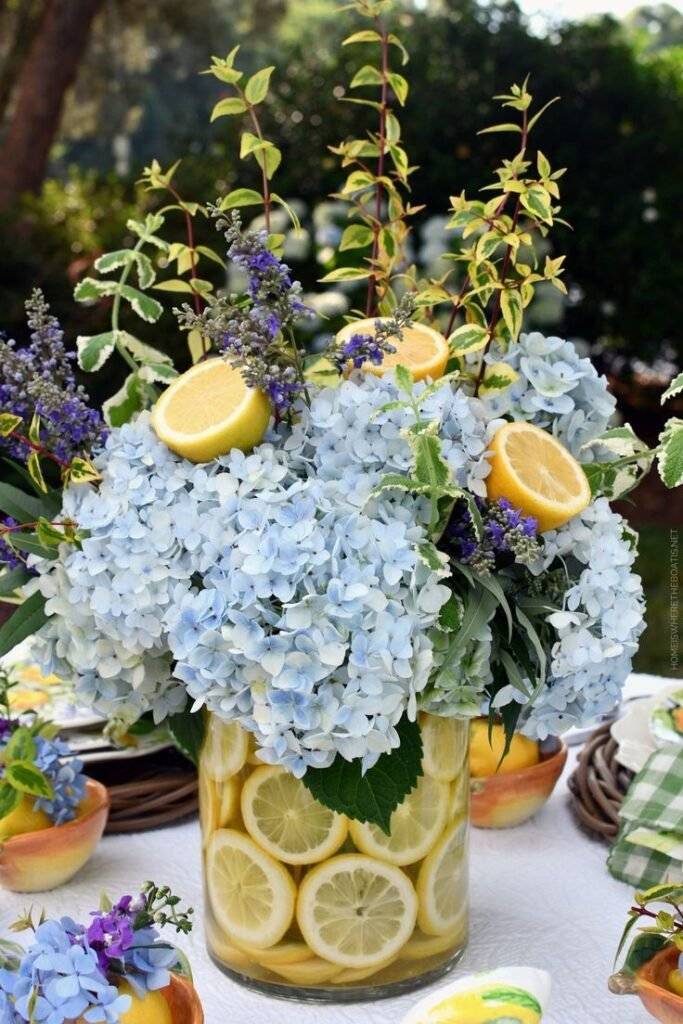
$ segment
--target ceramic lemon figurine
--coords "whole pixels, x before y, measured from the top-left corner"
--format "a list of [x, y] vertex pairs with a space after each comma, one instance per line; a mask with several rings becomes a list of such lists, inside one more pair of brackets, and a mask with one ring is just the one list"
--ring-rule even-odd
[[507, 1024], [540, 1024], [549, 999], [551, 986], [550, 977], [545, 971], [524, 967], [509, 967], [481, 974], [468, 976], [434, 991], [420, 1002], [403, 1020], [401, 1024], [496, 1024], [503, 1021]]
[[136, 896], [126, 895], [113, 904], [105, 899], [101, 908], [88, 915], [86, 924], [78, 924], [68, 916], [57, 920], [34, 919], [32, 911], [11, 929], [32, 931], [32, 940], [25, 950], [0, 938], [0, 959], [5, 969], [0, 972], [0, 1008], [8, 1011], [11, 1019], [44, 1019], [43, 1009], [58, 1019], [83, 1024], [94, 1019], [112, 1024], [203, 1024], [204, 1016], [181, 952], [160, 936], [160, 929], [169, 926], [184, 935], [192, 929], [192, 910], [183, 911], [169, 888], [148, 882]]

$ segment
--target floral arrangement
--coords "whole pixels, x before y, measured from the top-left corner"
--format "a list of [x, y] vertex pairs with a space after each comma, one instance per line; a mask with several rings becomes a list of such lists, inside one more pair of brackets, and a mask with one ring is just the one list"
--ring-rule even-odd
[[5, 1024], [38, 1021], [54, 1024], [77, 1020], [116, 1024], [138, 999], [169, 985], [171, 971], [180, 969], [180, 954], [174, 946], [160, 939], [159, 929], [167, 925], [186, 935], [192, 928], [192, 910], [180, 911], [178, 898], [166, 887], [147, 882], [136, 896], [125, 895], [113, 904], [104, 897], [101, 908], [91, 913], [89, 924], [77, 923], [69, 917], [46, 919], [44, 914], [35, 922], [32, 912], [12, 926], [12, 931], [32, 931], [32, 941], [26, 950], [14, 943], [0, 941], [0, 1023]]
[[[523, 332], [525, 311], [540, 283], [564, 292], [562, 257], [548, 255], [547, 235], [560, 219], [560, 171], [530, 141], [540, 115], [525, 81], [498, 98], [513, 119], [484, 130], [513, 135], [516, 149], [496, 171], [490, 200], [454, 195], [448, 225], [463, 238], [440, 279], [422, 280], [406, 254], [410, 220], [422, 209], [408, 198], [411, 169], [397, 112], [408, 99], [409, 83], [393, 64], [408, 61], [403, 43], [387, 25], [390, 0], [354, 0], [353, 7], [370, 24], [344, 42], [372, 49], [378, 61], [361, 66], [348, 89], [376, 88], [379, 98], [344, 96], [376, 114], [377, 127], [336, 147], [345, 175], [335, 199], [347, 205], [349, 219], [325, 282], [366, 291], [364, 307], [322, 356], [306, 356], [298, 331], [312, 313], [283, 257], [283, 235], [272, 230], [276, 206], [297, 226], [296, 212], [272, 187], [282, 154], [264, 135], [262, 118], [273, 67], [246, 77], [237, 66], [238, 48], [209, 68], [224, 92], [211, 117], [245, 116], [240, 157], [255, 164], [261, 189], [237, 188], [207, 208], [183, 198], [176, 185], [177, 164], [165, 172], [155, 161], [142, 175], [145, 188], [171, 202], [129, 226], [135, 245], [100, 257], [75, 290], [78, 302], [111, 302], [111, 330], [77, 340], [80, 369], [93, 373], [117, 353], [130, 369], [125, 385], [104, 406], [106, 429], [73, 386], [55, 324], [38, 295], [28, 308], [36, 351], [48, 338], [60, 371], [49, 374], [62, 397], [48, 398], [38, 385], [42, 363], [10, 345], [18, 371], [0, 368], [3, 448], [16, 462], [25, 462], [40, 498], [8, 485], [0, 486], [0, 507], [11, 518], [0, 529], [8, 571], [0, 580], [0, 595], [21, 588], [26, 600], [0, 636], [0, 650], [38, 631], [46, 665], [76, 678], [80, 696], [125, 726], [145, 714], [168, 719], [180, 745], [193, 754], [201, 741], [203, 707], [253, 734], [261, 761], [283, 765], [336, 810], [341, 790], [357, 793], [345, 813], [384, 825], [420, 773], [418, 709], [444, 716], [500, 715], [507, 731], [545, 737], [594, 718], [616, 702], [644, 627], [641, 582], [633, 572], [635, 537], [608, 501], [625, 493], [656, 460], [667, 487], [683, 482], [683, 421], [671, 419], [651, 451], [625, 426], [611, 426], [616, 404], [589, 360], [563, 339]], [[267, 399], [273, 420], [253, 451], [234, 447], [203, 463], [170, 449], [147, 411], [178, 376], [168, 357], [121, 326], [136, 317], [154, 324], [165, 309], [150, 290], [188, 295], [176, 314], [194, 363], [212, 353], [238, 369], [249, 388]], [[547, 517], [491, 472], [502, 429], [529, 424], [575, 470], [583, 498], [563, 517]], [[400, 362], [411, 331], [440, 328], [444, 362], [420, 374]], [[225, 237], [226, 257], [193, 241], [196, 216], [213, 217]], [[239, 290], [216, 290], [198, 269], [226, 265]], [[184, 241], [168, 243], [160, 233], [175, 212], [187, 229]], [[247, 229], [243, 210], [258, 206], [261, 217]], [[156, 280], [162, 267], [175, 266], [177, 277]], [[683, 376], [672, 383], [665, 398], [683, 391]]]
[[54, 726], [36, 719], [30, 724], [22, 724], [10, 714], [8, 688], [0, 687], [0, 837], [7, 838], [5, 826], [9, 817], [23, 802], [28, 804], [31, 812], [31, 827], [39, 828], [42, 819], [47, 824], [61, 825], [74, 819], [85, 796], [86, 778], [83, 772], [83, 762], [74, 756], [68, 744], [56, 737]]
[[665, 948], [672, 948], [679, 951], [677, 967], [668, 980], [670, 988], [679, 995], [683, 995], [683, 915], [680, 908], [683, 897], [683, 886], [676, 884], [662, 884], [635, 894], [633, 905], [629, 911], [627, 923], [621, 938], [615, 959], [616, 964], [626, 950], [621, 971], [610, 979], [610, 989], [617, 993], [632, 990], [633, 976], [646, 963]]

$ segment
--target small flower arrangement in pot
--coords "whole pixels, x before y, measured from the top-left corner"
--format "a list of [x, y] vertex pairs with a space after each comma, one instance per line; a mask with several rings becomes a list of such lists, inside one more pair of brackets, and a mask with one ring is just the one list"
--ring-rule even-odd
[[177, 948], [161, 938], [158, 930], [166, 925], [185, 935], [192, 929], [191, 911], [179, 911], [179, 900], [167, 887], [148, 882], [136, 896], [125, 895], [113, 904], [104, 897], [102, 908], [91, 913], [89, 922], [81, 924], [68, 917], [47, 921], [44, 914], [34, 923], [32, 912], [12, 926], [14, 932], [31, 931], [34, 937], [26, 950], [12, 942], [0, 940], [0, 1021], [5, 1024], [39, 1021], [49, 1024], [203, 1024], [204, 1016], [199, 999], [192, 984], [186, 961]]
[[68, 745], [57, 738], [54, 727], [37, 719], [30, 724], [22, 724], [9, 716], [8, 690], [0, 691], [0, 798], [0, 886], [21, 892], [45, 891], [62, 885], [76, 874], [90, 858], [102, 835], [108, 815], [109, 798], [106, 788], [100, 783], [85, 777], [81, 761], [73, 755]]
[[[683, 902], [683, 885], [665, 883], [636, 894], [617, 954], [617, 961], [631, 938], [621, 970], [610, 978], [610, 990], [616, 994], [637, 993], [648, 1012], [662, 1024], [679, 1024], [683, 1019], [683, 914], [680, 907]], [[637, 925], [637, 935], [631, 937]]]

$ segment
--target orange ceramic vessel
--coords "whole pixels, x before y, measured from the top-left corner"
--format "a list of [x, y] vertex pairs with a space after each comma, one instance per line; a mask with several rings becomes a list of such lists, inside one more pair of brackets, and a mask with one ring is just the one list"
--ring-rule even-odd
[[110, 803], [108, 790], [100, 783], [88, 778], [85, 797], [79, 809], [78, 817], [66, 824], [19, 835], [0, 843], [0, 885], [13, 891], [31, 893], [51, 890], [70, 880], [84, 865], [92, 855], [103, 833], [106, 824]]
[[540, 809], [550, 796], [564, 768], [568, 752], [565, 744], [558, 739], [552, 748], [541, 752], [541, 762], [516, 772], [471, 779], [471, 820], [475, 827], [492, 829], [514, 827], [529, 819]]
[[658, 953], [638, 970], [636, 976], [636, 990], [643, 1004], [650, 1014], [663, 1024], [683, 1024], [683, 997], [667, 988], [669, 975], [678, 965], [679, 951], [673, 947], [666, 947]]

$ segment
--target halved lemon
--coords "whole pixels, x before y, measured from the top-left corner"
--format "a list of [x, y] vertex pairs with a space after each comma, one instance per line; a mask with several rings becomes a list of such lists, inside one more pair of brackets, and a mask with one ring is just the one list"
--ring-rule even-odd
[[423, 747], [423, 756], [422, 767], [426, 774], [442, 782], [450, 782], [458, 775], [462, 768], [462, 764], [467, 752], [467, 722], [423, 713], [420, 717], [420, 729]]
[[[407, 368], [416, 382], [428, 377], [435, 380], [443, 376], [449, 359], [449, 347], [445, 338], [437, 331], [423, 323], [414, 323], [403, 329], [401, 338], [390, 338], [389, 342], [396, 348], [396, 352], [386, 354], [379, 366], [367, 361], [361, 369], [380, 377], [400, 364]], [[337, 341], [347, 341], [355, 334], [368, 334], [374, 337], [378, 317], [349, 322], [337, 333]]]
[[238, 943], [243, 942], [258, 949], [273, 946], [281, 940], [291, 923], [295, 908], [296, 888], [287, 869], [254, 843], [252, 839], [232, 829], [221, 829], [214, 833], [207, 848], [206, 865], [208, 893], [213, 913], [219, 926]]
[[248, 733], [237, 723], [223, 721], [213, 714], [209, 719], [204, 743], [201, 754], [202, 769], [216, 782], [222, 782], [237, 774], [245, 764], [248, 752]]
[[417, 897], [411, 881], [401, 869], [361, 854], [347, 854], [334, 857], [311, 869], [302, 882], [297, 903], [297, 920], [305, 941], [322, 958], [344, 967], [359, 968], [379, 965], [398, 953], [413, 932], [417, 911]]
[[289, 964], [273, 964], [267, 965], [269, 970], [293, 984], [301, 986], [317, 986], [332, 980], [343, 968], [317, 956], [313, 957], [302, 962]]
[[496, 432], [489, 447], [491, 471], [486, 480], [487, 495], [490, 501], [506, 498], [516, 507], [537, 520], [539, 532], [543, 532], [560, 527], [585, 509], [591, 501], [590, 488], [583, 469], [566, 448], [549, 433], [527, 422], [506, 423]]
[[262, 766], [255, 769], [243, 786], [241, 806], [244, 823], [251, 836], [258, 844], [280, 860], [293, 865], [316, 863], [334, 854], [344, 842], [347, 834], [347, 819], [319, 803], [301, 781], [279, 766]]
[[247, 386], [239, 370], [219, 357], [199, 363], [177, 378], [160, 397], [152, 411], [151, 424], [159, 439], [180, 456], [195, 462], [207, 462], [236, 448], [249, 451], [262, 440], [267, 429], [271, 414], [270, 403], [262, 392]]
[[418, 923], [422, 932], [428, 935], [450, 935], [459, 925], [467, 895], [467, 863], [466, 859], [467, 821], [463, 819], [456, 822], [447, 829], [442, 838], [426, 858], [421, 866], [417, 881], [417, 891], [419, 900]]
[[448, 810], [450, 791], [448, 785], [425, 774], [391, 815], [389, 836], [377, 826], [353, 820], [349, 823], [350, 834], [357, 849], [364, 853], [398, 866], [404, 866], [420, 860], [429, 852], [445, 826]]

